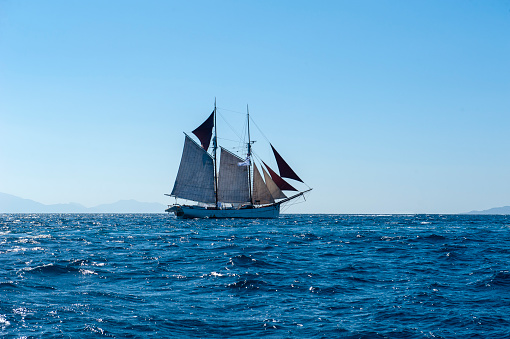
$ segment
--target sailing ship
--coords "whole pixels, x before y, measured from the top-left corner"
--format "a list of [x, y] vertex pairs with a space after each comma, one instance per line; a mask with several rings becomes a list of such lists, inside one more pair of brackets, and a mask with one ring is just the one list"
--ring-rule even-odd
[[[172, 192], [166, 195], [177, 198], [175, 204], [169, 205], [165, 212], [173, 213], [179, 218], [278, 218], [281, 205], [302, 196], [312, 189], [307, 186], [306, 190], [299, 191], [282, 177], [306, 184], [301, 179], [280, 155], [270, 143], [278, 167], [279, 175], [262, 160], [260, 165], [262, 171], [262, 175], [253, 159], [252, 142], [250, 138], [250, 116], [247, 108], [247, 130], [246, 157], [242, 158], [217, 144], [217, 109], [215, 100], [214, 109], [206, 121], [191, 132], [199, 139], [200, 144], [185, 133], [184, 146], [180, 164]], [[178, 204], [177, 199], [184, 199], [195, 204]], [[288, 198], [283, 191], [298, 192]], [[208, 152], [212, 138], [212, 153]], [[218, 147], [220, 151], [220, 155], [218, 160]]]

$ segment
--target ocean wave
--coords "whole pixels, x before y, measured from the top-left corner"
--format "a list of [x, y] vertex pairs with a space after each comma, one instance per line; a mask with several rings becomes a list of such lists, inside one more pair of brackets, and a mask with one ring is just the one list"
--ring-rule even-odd
[[267, 283], [261, 280], [251, 279], [245, 279], [243, 280], [239, 280], [233, 283], [230, 283], [226, 285], [226, 287], [234, 289], [240, 289], [257, 290], [261, 288], [265, 288], [269, 285]]
[[63, 265], [50, 263], [51, 264], [44, 264], [39, 266], [33, 267], [27, 267], [23, 269], [26, 272], [34, 273], [47, 274], [52, 274], [56, 275], [57, 274], [61, 274], [79, 272], [79, 270], [73, 267], [71, 267]]
[[82, 260], [78, 260], [68, 263], [53, 263], [45, 264], [33, 267], [25, 267], [21, 270], [31, 274], [52, 275], [78, 274], [86, 275], [90, 274], [97, 275], [95, 271], [82, 267], [86, 261]]
[[0, 290], [16, 289], [19, 287], [12, 281], [4, 281], [0, 282]]
[[480, 282], [484, 285], [488, 287], [500, 287], [509, 288], [510, 286], [510, 272], [508, 271], [500, 271], [495, 273], [490, 277]]
[[6, 319], [6, 315], [5, 314], [3, 315], [0, 314], [0, 327], [2, 330], [6, 330], [4, 329], [12, 324]]
[[243, 254], [241, 254], [230, 258], [227, 264], [227, 266], [249, 267], [267, 267], [274, 266], [274, 264], [258, 259], [252, 258], [251, 256], [247, 256]]
[[[510, 319], [506, 297], [510, 285], [508, 264], [510, 249], [509, 216], [370, 216], [286, 215], [279, 219], [253, 222], [237, 220], [202, 220], [182, 221], [166, 215], [143, 216], [129, 215], [20, 215], [14, 217], [0, 215], [0, 219], [11, 232], [0, 239], [2, 266], [0, 270], [0, 337], [112, 337], [155, 338], [171, 336], [219, 338], [232, 337], [317, 338], [402, 337], [406, 338], [509, 337]], [[37, 239], [42, 245], [14, 242], [38, 234], [45, 235]]]

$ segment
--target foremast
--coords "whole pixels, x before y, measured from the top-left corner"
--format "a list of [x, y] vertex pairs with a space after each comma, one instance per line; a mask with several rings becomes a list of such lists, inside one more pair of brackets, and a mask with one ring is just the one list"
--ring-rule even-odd
[[215, 207], [218, 207], [218, 183], [217, 164], [217, 147], [218, 149], [217, 142], [217, 124], [216, 117], [217, 115], [216, 98], [215, 98], [213, 115], [214, 113], [214, 128], [213, 149], [214, 171], [215, 203]]

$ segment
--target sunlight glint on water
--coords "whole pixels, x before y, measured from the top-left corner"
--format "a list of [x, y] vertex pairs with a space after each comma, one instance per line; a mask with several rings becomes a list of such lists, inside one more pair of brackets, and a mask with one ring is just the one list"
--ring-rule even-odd
[[285, 215], [275, 220], [178, 220], [168, 215], [142, 215], [0, 214], [0, 337], [160, 337], [164, 335], [225, 338], [268, 335], [275, 337], [369, 337], [450, 338], [466, 336], [510, 337], [510, 216], [404, 215], [400, 216], [336, 215]]

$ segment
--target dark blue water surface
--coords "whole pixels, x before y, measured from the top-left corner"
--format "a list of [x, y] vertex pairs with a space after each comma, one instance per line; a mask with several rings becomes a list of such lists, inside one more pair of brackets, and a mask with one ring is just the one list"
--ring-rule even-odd
[[87, 338], [101, 337], [134, 338], [184, 337], [225, 338], [229, 337], [320, 338], [510, 338], [510, 216], [424, 215], [373, 216], [343, 215], [285, 215], [276, 220], [178, 220], [169, 215], [75, 214], [0, 214], [0, 337]]

